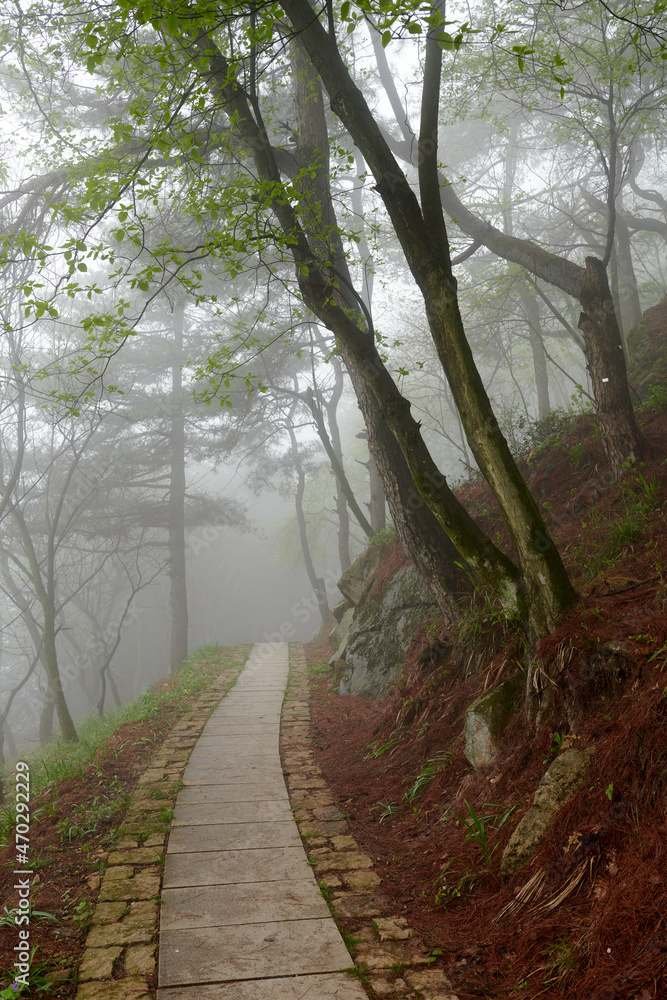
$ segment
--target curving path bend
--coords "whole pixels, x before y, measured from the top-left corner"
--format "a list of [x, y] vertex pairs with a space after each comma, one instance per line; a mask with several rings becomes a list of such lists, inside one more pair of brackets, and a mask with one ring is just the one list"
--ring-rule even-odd
[[239, 679], [208, 720], [186, 768], [167, 849], [161, 907], [158, 1000], [367, 1000], [361, 984], [342, 971], [354, 964], [318, 888], [293, 819], [279, 756], [280, 713], [288, 677], [288, 645], [263, 643], [254, 646]]

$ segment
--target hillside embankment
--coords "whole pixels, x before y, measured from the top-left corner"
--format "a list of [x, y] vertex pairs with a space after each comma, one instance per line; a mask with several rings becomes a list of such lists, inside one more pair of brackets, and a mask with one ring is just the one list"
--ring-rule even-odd
[[[460, 997], [561, 997], [603, 1000], [652, 1000], [667, 996], [667, 530], [667, 403], [655, 385], [638, 417], [647, 442], [646, 460], [617, 482], [610, 481], [592, 418], [582, 415], [557, 440], [525, 457], [524, 471], [582, 599], [534, 653], [540, 692], [514, 701], [512, 710], [493, 736], [488, 757], [477, 758], [470, 737], [470, 707], [484, 694], [526, 671], [527, 653], [519, 625], [479, 592], [454, 627], [445, 627], [436, 615], [423, 622], [405, 652], [402, 669], [378, 701], [340, 693], [341, 661], [313, 686], [312, 718], [319, 766], [360, 847], [373, 858], [385, 893], [442, 967]], [[487, 484], [475, 481], [460, 491], [467, 506], [492, 535], [508, 541]], [[552, 784], [561, 796], [546, 827], [531, 845], [517, 845]], [[386, 581], [405, 561], [395, 543], [386, 546], [368, 590], [380, 603]], [[306, 647], [313, 664], [328, 660], [333, 652], [326, 639]], [[558, 789], [556, 775], [574, 763], [576, 774]]]

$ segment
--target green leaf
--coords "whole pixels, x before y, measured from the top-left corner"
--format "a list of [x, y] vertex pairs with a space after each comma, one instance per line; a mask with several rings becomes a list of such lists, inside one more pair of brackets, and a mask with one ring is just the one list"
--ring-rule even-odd
[[179, 19], [175, 13], [170, 13], [166, 18], [164, 23], [167, 31], [172, 34], [176, 33], [178, 29], [180, 24]]
[[345, 0], [341, 6], [340, 14], [341, 20], [346, 21], [349, 19], [350, 9], [350, 4], [349, 0]]
[[390, 30], [385, 30], [382, 34], [381, 42], [384, 49], [385, 49], [391, 40], [392, 35]]
[[121, 242], [125, 237], [125, 230], [123, 229], [119, 229], [114, 232], [115, 239], [119, 242]]

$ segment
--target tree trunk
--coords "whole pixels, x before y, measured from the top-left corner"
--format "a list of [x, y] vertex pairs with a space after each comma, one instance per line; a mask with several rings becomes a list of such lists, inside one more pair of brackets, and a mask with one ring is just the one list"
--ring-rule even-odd
[[39, 742], [42, 747], [46, 746], [51, 739], [53, 734], [53, 722], [55, 711], [55, 702], [50, 691], [46, 694], [40, 717], [39, 728]]
[[169, 573], [170, 583], [171, 641], [170, 669], [172, 673], [179, 668], [188, 655], [188, 616], [186, 572], [185, 519], [185, 421], [181, 367], [183, 359], [185, 301], [181, 298], [174, 306], [174, 332], [171, 389], [170, 476], [168, 510]]
[[[493, 413], [463, 329], [451, 267], [437, 171], [437, 123], [442, 51], [437, 41], [437, 31], [432, 31], [427, 42], [418, 164], [422, 208], [389, 149], [363, 96], [351, 79], [333, 39], [327, 35], [306, 0], [283, 0], [283, 7], [328, 90], [332, 109], [338, 115], [369, 164], [414, 278], [422, 293], [431, 334], [463, 422], [470, 447], [504, 514], [519, 561], [523, 586], [522, 607], [533, 644], [554, 628], [562, 613], [578, 599], [551, 539], [540, 512], [518, 470]], [[405, 402], [384, 398], [383, 408], [407, 458], [416, 484], [430, 504], [435, 500], [429, 479], [434, 471], [413, 428], [408, 425]], [[456, 531], [451, 509], [444, 515], [460, 553], [475, 557], [462, 533], [463, 525]], [[385, 394], [378, 381], [379, 399]]]
[[[367, 505], [373, 534], [386, 529], [386, 503], [383, 479], [378, 468], [377, 462], [369, 446], [369, 461], [361, 464], [367, 468], [369, 479], [369, 501]], [[361, 440], [369, 441], [369, 435], [367, 430], [356, 435]]]
[[[386, 528], [385, 499], [386, 495], [393, 521], [406, 553], [417, 568], [449, 622], [455, 615], [456, 599], [467, 589], [468, 580], [456, 565], [461, 556], [441, 525], [415, 488], [406, 460], [382, 413], [381, 406], [369, 383], [367, 372], [382, 366], [378, 356], [365, 365], [356, 361], [356, 353], [339, 340], [340, 352], [349, 374], [366, 425], [369, 448], [370, 503], [369, 508], [371, 532]], [[358, 315], [361, 303], [355, 300], [346, 258], [341, 245], [329, 185], [328, 135], [320, 80], [307, 56], [299, 45], [292, 46], [293, 71], [295, 78], [296, 115], [299, 146], [296, 152], [303, 175], [312, 164], [318, 165], [313, 188], [305, 187], [304, 198], [307, 203], [315, 201], [316, 209], [311, 209], [315, 234], [325, 229], [333, 246], [325, 246], [327, 260], [334, 259], [336, 274], [342, 278], [341, 296], [348, 301], [348, 306]]]
[[18, 752], [12, 729], [8, 720], [5, 720], [4, 727], [4, 734], [10, 759], [16, 759], [18, 756]]
[[386, 515], [385, 494], [383, 482], [374, 454], [370, 452], [369, 457], [368, 469], [369, 475], [369, 489], [370, 493], [369, 508], [369, 513], [372, 527], [374, 532], [379, 532], [386, 529]]
[[[56, 613], [55, 540], [54, 533], [57, 523], [57, 516], [49, 527], [46, 567], [46, 585], [42, 576], [42, 570], [23, 516], [19, 509], [15, 508], [12, 512], [22, 540], [22, 544], [27, 557], [31, 575], [31, 582], [42, 612], [42, 622], [40, 627], [33, 619], [32, 628], [28, 617], [27, 626], [32, 637], [38, 629], [40, 633], [40, 643], [36, 647], [36, 651], [41, 652], [41, 658], [47, 677], [53, 702], [50, 717], [45, 720], [50, 732], [52, 721], [52, 708], [56, 709], [63, 739], [70, 742], [77, 742], [78, 738], [74, 724], [66, 702], [59, 670], [56, 641]], [[42, 738], [42, 726], [40, 721], [40, 741]], [[19, 588], [15, 587], [15, 592], [20, 593]]]
[[117, 684], [114, 676], [110, 669], [108, 669], [107, 676], [115, 707], [120, 708], [122, 704]]
[[313, 562], [307, 532], [307, 524], [303, 505], [303, 501], [305, 492], [306, 478], [295, 433], [291, 421], [292, 413], [290, 413], [286, 426], [290, 438], [293, 464], [297, 474], [297, 486], [295, 498], [295, 504], [297, 521], [302, 554], [309, 581], [316, 597], [322, 620], [325, 623], [329, 621], [331, 614], [327, 598], [325, 585], [323, 579], [317, 576]]
[[[603, 283], [590, 277], [590, 267], [603, 267], [602, 262], [593, 257], [586, 258], [586, 269], [551, 254], [527, 240], [507, 236], [466, 210], [450, 187], [442, 186], [442, 200], [449, 215], [455, 218], [460, 229], [481, 242], [500, 257], [523, 265], [531, 273], [547, 281], [576, 298], [587, 315], [596, 317], [595, 321], [587, 323], [587, 333], [579, 322], [585, 339], [587, 367], [591, 375], [596, 413], [604, 449], [616, 476], [621, 474], [628, 461], [635, 461], [643, 452], [643, 440], [635, 419], [628, 387], [625, 359], [618, 323], [606, 276]], [[624, 408], [617, 421], [608, 419], [608, 394], [598, 397], [598, 391], [607, 375], [602, 369], [593, 378], [593, 369], [608, 352], [609, 342], [620, 345], [618, 362], [615, 367], [618, 390], [616, 403]], [[625, 383], [625, 392], [620, 387], [620, 379]], [[613, 438], [617, 427], [619, 431], [618, 439]], [[589, 261], [597, 261], [597, 265], [589, 265]]]
[[[327, 418], [330, 432], [332, 448], [337, 459], [340, 469], [344, 472], [342, 446], [340, 432], [337, 419], [337, 409], [344, 388], [344, 378], [342, 366], [338, 357], [333, 356], [330, 362], [333, 366], [335, 377], [334, 389], [326, 405]], [[336, 475], [336, 511], [339, 528], [338, 533], [338, 547], [341, 572], [345, 571], [351, 565], [350, 544], [350, 521], [347, 500], [342, 485], [340, 477]]]
[[524, 313], [527, 321], [529, 337], [533, 358], [538, 405], [538, 419], [542, 420], [549, 414], [551, 407], [550, 402], [546, 352], [543, 344], [538, 303], [532, 290], [522, 281], [520, 287], [520, 292]]
[[640, 460], [643, 454], [643, 444], [634, 416], [626, 374], [625, 358], [620, 333], [604, 266], [597, 257], [586, 257], [586, 279], [579, 298], [583, 308], [578, 324], [585, 337], [587, 366], [592, 383], [596, 406], [596, 413], [604, 449], [615, 475], [620, 478], [628, 463]]
[[[435, 513], [439, 522], [473, 572], [506, 606], [515, 607], [521, 598], [519, 591], [520, 578], [516, 566], [483, 532], [452, 492], [425, 445], [419, 424], [410, 413], [410, 404], [401, 394], [379, 355], [370, 315], [366, 314], [367, 326], [360, 325], [358, 312], [360, 301], [347, 276], [343, 254], [330, 245], [337, 237], [337, 229], [330, 223], [333, 213], [331, 199], [327, 197], [326, 177], [321, 170], [309, 189], [312, 198], [323, 198], [321, 209], [312, 214], [319, 220], [319, 233], [314, 250], [289, 199], [276, 198], [271, 205], [281, 227], [288, 237], [301, 293], [306, 304], [335, 335], [359, 397], [361, 383], [376, 396], [379, 412], [397, 441], [408, 465], [414, 486]], [[260, 177], [271, 185], [281, 185], [281, 178], [273, 151], [266, 136], [252, 116], [247, 99], [231, 80], [227, 60], [208, 36], [200, 35], [196, 44], [207, 60], [209, 84], [217, 95], [224, 99], [243, 140], [251, 151]], [[429, 238], [425, 242], [417, 236], [420, 254], [426, 251], [433, 266], [427, 274], [441, 296], [443, 289], [436, 281], [440, 273]], [[407, 206], [406, 222], [408, 230], [414, 221], [423, 232], [424, 225], [415, 201], [416, 214], [405, 200], [403, 190], [400, 205], [393, 214], [394, 224]], [[301, 39], [317, 24], [307, 3], [307, 15], [298, 27]], [[326, 128], [324, 142], [315, 149], [317, 163], [326, 162]], [[364, 122], [375, 136], [377, 128], [372, 118]], [[385, 179], [393, 189], [393, 181], [382, 172], [379, 187]], [[311, 96], [308, 108], [318, 106]], [[415, 254], [409, 253], [409, 260], [413, 267]], [[535, 541], [543, 546], [543, 536]], [[545, 606], [538, 596], [538, 607]], [[299, 209], [304, 211], [304, 198]]]
[[65, 699], [58, 665], [56, 641], [55, 609], [52, 604], [42, 606], [43, 616], [43, 638], [44, 660], [50, 687], [54, 700], [62, 737], [66, 742], [77, 742], [78, 738], [74, 724]]
[[642, 312], [636, 276], [632, 259], [630, 232], [620, 204], [617, 212], [616, 225], [616, 245], [620, 310], [621, 319], [626, 338], [629, 332], [642, 321]]
[[310, 388], [301, 397], [308, 406], [314, 419], [317, 431], [329, 459], [340, 489], [364, 533], [370, 538], [373, 529], [361, 510], [347, 478], [342, 461], [342, 450], [340, 446], [340, 440], [338, 436], [338, 450], [327, 432], [320, 402], [316, 400]]
[[461, 562], [461, 556], [436, 517], [415, 487], [405, 458], [395, 438], [383, 417], [376, 397], [362, 373], [357, 370], [354, 359], [350, 357], [346, 363], [367, 429], [369, 452], [377, 467], [381, 482], [382, 508], [386, 500], [396, 531], [406, 553], [417, 569], [432, 593], [448, 624], [458, 616], [457, 603], [469, 589], [469, 580], [457, 564]]

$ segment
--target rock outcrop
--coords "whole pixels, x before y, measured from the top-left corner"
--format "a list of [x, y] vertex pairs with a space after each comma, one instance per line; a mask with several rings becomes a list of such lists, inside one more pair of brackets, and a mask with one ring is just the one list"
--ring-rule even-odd
[[331, 661], [334, 665], [341, 694], [352, 694], [377, 699], [398, 677], [414, 634], [423, 622], [441, 613], [421, 576], [412, 564], [399, 564], [378, 593], [376, 572], [386, 558], [388, 546], [370, 546], [343, 575], [338, 585], [345, 598], [334, 609], [338, 624], [330, 635], [330, 643], [334, 651]]

